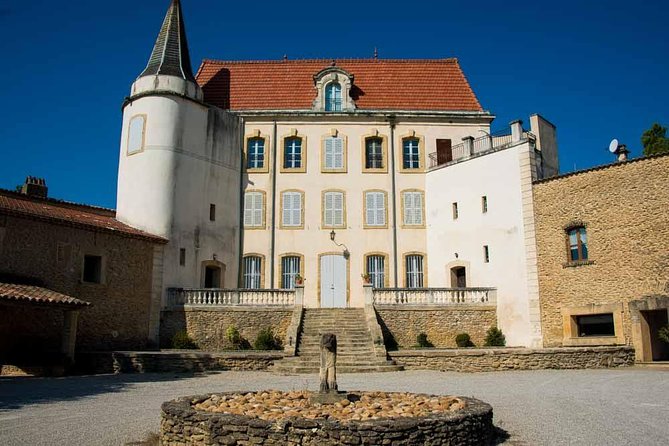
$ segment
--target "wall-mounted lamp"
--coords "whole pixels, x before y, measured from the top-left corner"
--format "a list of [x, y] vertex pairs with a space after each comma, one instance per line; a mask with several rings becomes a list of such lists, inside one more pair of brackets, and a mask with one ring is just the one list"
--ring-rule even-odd
[[336, 233], [333, 229], [330, 233], [330, 238], [333, 243], [338, 246], [344, 248], [343, 255], [347, 260], [350, 256], [350, 252], [346, 246], [345, 244], [336, 242], [335, 237], [336, 239]]

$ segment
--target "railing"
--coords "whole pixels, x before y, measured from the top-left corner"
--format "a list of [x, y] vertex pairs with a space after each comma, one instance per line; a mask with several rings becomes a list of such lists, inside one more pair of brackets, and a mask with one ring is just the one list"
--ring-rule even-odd
[[446, 305], [469, 304], [496, 304], [496, 288], [418, 288], [414, 289], [408, 288], [379, 288], [373, 290], [374, 304], [381, 305]]
[[265, 305], [280, 306], [292, 306], [295, 302], [295, 290], [289, 289], [194, 289], [170, 288], [168, 291], [168, 306], [181, 306], [185, 305], [206, 306], [233, 306], [238, 305], [261, 306]]

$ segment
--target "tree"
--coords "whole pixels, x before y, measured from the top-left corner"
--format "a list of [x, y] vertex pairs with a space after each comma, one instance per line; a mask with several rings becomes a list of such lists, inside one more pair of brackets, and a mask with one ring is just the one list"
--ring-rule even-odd
[[665, 153], [669, 153], [669, 138], [666, 137], [667, 128], [662, 126], [658, 123], [654, 123], [651, 128], [645, 131], [641, 137], [641, 141], [644, 148], [643, 152], [645, 157], [647, 156]]

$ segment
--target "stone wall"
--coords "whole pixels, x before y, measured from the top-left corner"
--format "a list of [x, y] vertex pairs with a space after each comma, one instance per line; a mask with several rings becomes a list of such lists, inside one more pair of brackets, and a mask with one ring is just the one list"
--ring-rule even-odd
[[482, 445], [490, 444], [493, 439], [492, 406], [471, 398], [459, 397], [468, 405], [460, 411], [413, 418], [369, 420], [344, 423], [319, 419], [309, 419], [290, 417], [274, 422], [238, 415], [215, 413], [194, 410], [191, 405], [207, 400], [211, 395], [180, 398], [163, 404], [160, 436], [162, 446], [258, 444], [298, 444], [308, 446], [376, 444], [414, 445], [435, 444]]
[[[669, 290], [669, 219], [667, 209], [669, 198], [669, 156], [663, 155], [614, 164], [535, 183], [533, 190], [534, 195], [541, 313], [544, 346], [561, 346], [567, 326], [563, 328], [563, 311], [592, 304], [622, 304], [622, 328], [623, 336], [616, 335], [627, 344], [631, 343], [630, 315], [628, 303], [648, 295], [667, 294]], [[589, 249], [588, 262], [578, 265], [569, 265], [565, 230], [571, 225], [585, 225]]]
[[410, 348], [416, 346], [419, 333], [426, 333], [428, 340], [436, 347], [443, 348], [456, 347], [455, 338], [459, 333], [468, 333], [473, 343], [478, 346], [482, 346], [488, 329], [497, 324], [496, 315], [496, 308], [492, 306], [469, 305], [429, 306], [391, 306], [375, 306], [384, 337], [387, 349], [400, 348]]
[[291, 321], [293, 311], [293, 307], [272, 307], [241, 306], [237, 307], [220, 307], [214, 308], [190, 307], [168, 310], [164, 310], [161, 315], [161, 343], [164, 348], [172, 347], [172, 338], [177, 332], [186, 331], [195, 342], [199, 349], [207, 351], [218, 351], [229, 350], [233, 348], [226, 336], [226, 330], [233, 325], [238, 329], [243, 338], [245, 338], [252, 346], [258, 334], [262, 329], [269, 327], [284, 345], [286, 341], [286, 332]]
[[634, 348], [621, 346], [619, 347], [587, 347], [536, 349], [515, 348], [495, 349], [423, 350], [404, 350], [396, 352], [391, 352], [391, 358], [408, 369], [465, 372], [485, 372], [511, 370], [568, 369], [585, 369], [617, 367], [634, 365]]
[[[83, 350], [144, 349], [148, 342], [154, 244], [146, 240], [99, 232], [32, 219], [10, 216], [0, 216], [0, 276], [14, 278], [31, 279], [32, 283], [93, 303], [91, 307], [80, 312], [76, 349]], [[20, 321], [12, 320], [12, 336], [3, 343], [11, 342], [13, 346], [3, 345], [2, 349], [20, 347], [26, 340], [18, 333], [26, 333], [28, 340], [34, 335], [33, 319], [23, 314]], [[83, 258], [86, 254], [102, 256], [102, 284], [82, 283]], [[50, 325], [62, 327], [62, 312], [57, 310], [44, 313], [40, 310], [35, 310], [36, 320], [46, 317]], [[60, 343], [59, 335], [53, 342]], [[0, 321], [0, 325], [6, 326], [6, 322]]]

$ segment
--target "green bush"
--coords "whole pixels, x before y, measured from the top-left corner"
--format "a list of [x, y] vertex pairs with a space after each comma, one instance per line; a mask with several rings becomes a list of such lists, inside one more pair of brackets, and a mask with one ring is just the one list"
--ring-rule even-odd
[[664, 326], [659, 329], [658, 334], [659, 339], [663, 341], [664, 342], [669, 344], [669, 324]]
[[254, 343], [254, 349], [259, 350], [280, 350], [281, 348], [280, 341], [274, 334], [271, 328], [268, 327], [261, 330], [258, 334]]
[[484, 345], [487, 346], [505, 346], [506, 342], [505, 337], [501, 330], [493, 326], [487, 332]]
[[172, 341], [172, 347], [175, 349], [198, 349], [197, 344], [190, 337], [186, 331], [179, 331], [173, 336]]
[[425, 333], [419, 333], [417, 337], [417, 343], [418, 347], [423, 348], [427, 348], [434, 347], [434, 346], [429, 340], [428, 342], [427, 334]]
[[233, 349], [238, 350], [246, 350], [251, 348], [249, 342], [244, 338], [242, 336], [238, 329], [233, 324], [227, 328], [226, 333], [226, 337], [228, 341], [231, 345]]
[[465, 333], [461, 333], [456, 336], [455, 341], [456, 341], [456, 345], [461, 348], [469, 347], [473, 347], [474, 346], [473, 342], [472, 342], [469, 334]]

